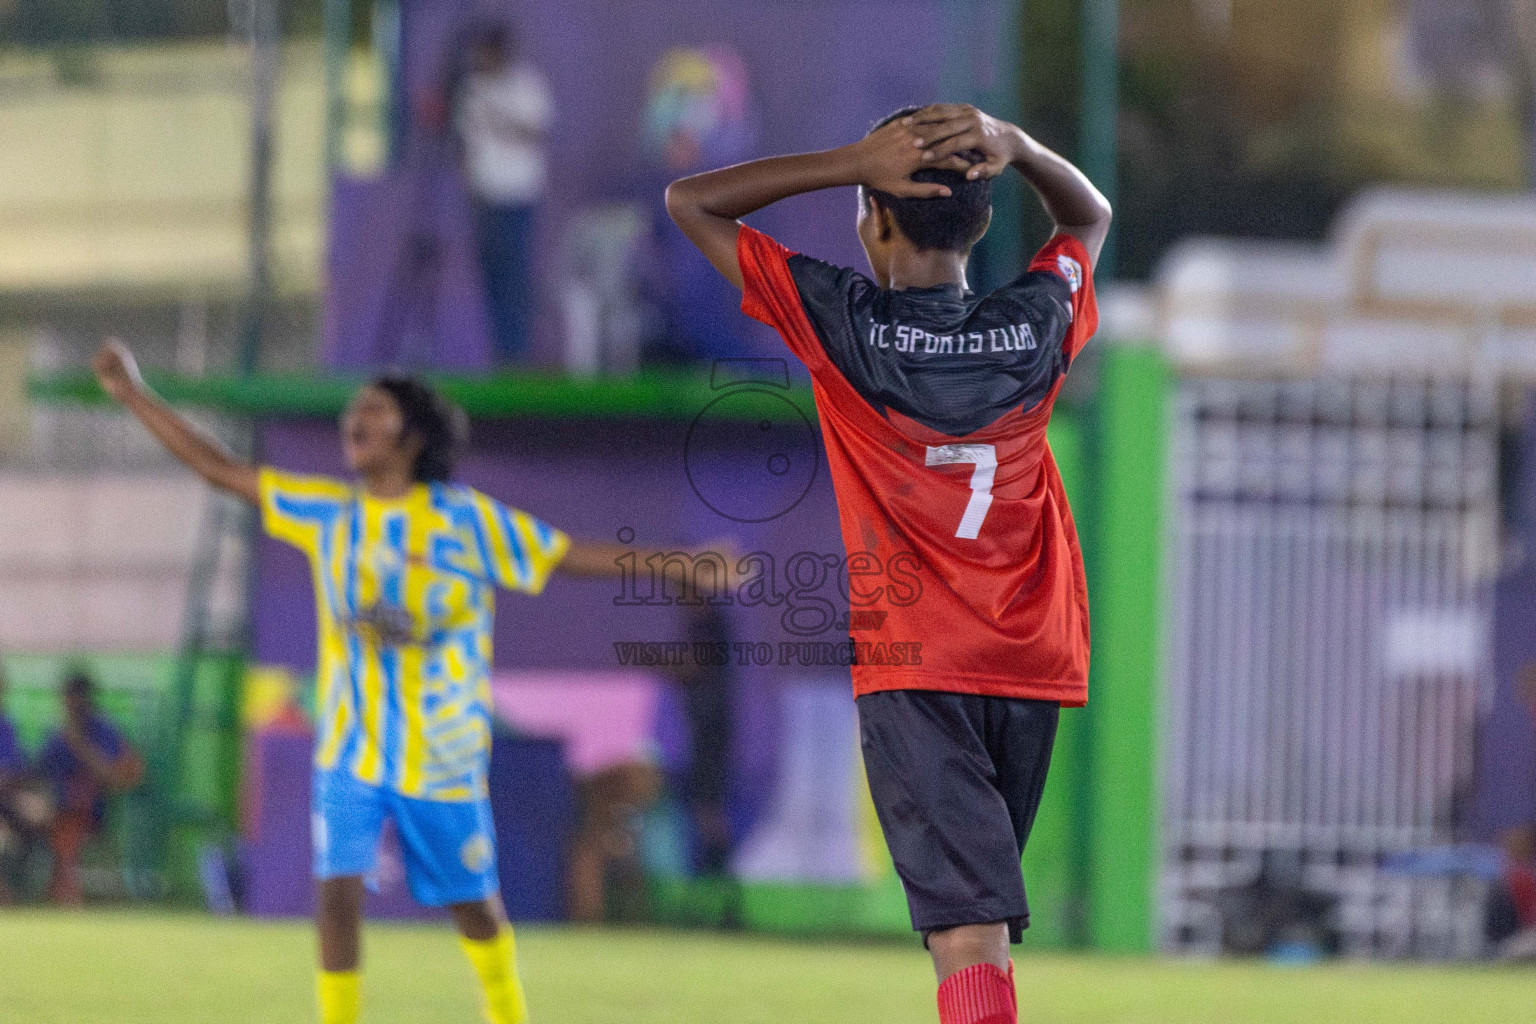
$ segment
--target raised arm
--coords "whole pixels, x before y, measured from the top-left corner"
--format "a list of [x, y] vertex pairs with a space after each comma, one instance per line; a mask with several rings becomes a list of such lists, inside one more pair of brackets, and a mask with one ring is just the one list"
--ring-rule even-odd
[[152, 393], [144, 384], [131, 352], [120, 342], [110, 339], [98, 350], [92, 365], [103, 390], [130, 412], [177, 458], [209, 483], [255, 504], [259, 503], [258, 471], [255, 467], [236, 459], [219, 443], [201, 432]]
[[911, 181], [910, 174], [928, 166], [964, 170], [972, 165], [957, 156], [925, 160], [910, 126], [894, 122], [854, 143], [827, 151], [755, 160], [673, 181], [665, 193], [669, 215], [720, 272], [739, 288], [744, 284], [736, 253], [739, 218], [793, 195], [841, 186], [863, 185], [902, 197], [938, 197], [950, 194], [943, 185]]
[[740, 556], [734, 540], [723, 538], [705, 546], [689, 550], [639, 548], [609, 542], [578, 540], [573, 541], [555, 571], [571, 576], [595, 578], [622, 578], [626, 572], [634, 572], [636, 566], [660, 565], [661, 574], [668, 580], [686, 583], [689, 572], [704, 564], [712, 565], [722, 576], [721, 583], [728, 583]]
[[1018, 170], [1036, 191], [1059, 233], [1071, 234], [1082, 242], [1095, 264], [1109, 233], [1112, 211], [1107, 199], [1078, 168], [1028, 135], [1020, 127], [990, 116], [968, 104], [939, 104], [922, 109], [903, 120], [923, 151], [922, 166], [942, 166], [958, 152], [977, 149], [987, 158], [970, 169], [970, 177], [994, 177], [1010, 166]]

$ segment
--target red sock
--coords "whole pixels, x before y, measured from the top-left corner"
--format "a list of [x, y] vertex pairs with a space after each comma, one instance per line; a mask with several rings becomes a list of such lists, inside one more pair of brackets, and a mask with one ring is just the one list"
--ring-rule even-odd
[[1005, 972], [991, 963], [975, 964], [951, 975], [940, 984], [938, 991], [939, 1024], [1017, 1024], [1017, 1008], [1011, 961], [1009, 970]]

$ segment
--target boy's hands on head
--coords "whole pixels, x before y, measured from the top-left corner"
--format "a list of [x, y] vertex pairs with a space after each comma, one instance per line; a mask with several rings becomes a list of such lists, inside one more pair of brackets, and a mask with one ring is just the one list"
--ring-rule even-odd
[[92, 368], [104, 393], [121, 403], [142, 386], [142, 379], [134, 357], [126, 346], [116, 339], [108, 339], [101, 346], [92, 360]]
[[976, 180], [994, 178], [1012, 164], [1036, 190], [1059, 229], [1080, 237], [1094, 259], [1107, 234], [1111, 211], [1108, 202], [1077, 169], [1014, 126], [964, 104], [935, 104], [885, 125], [856, 142], [830, 150], [749, 161], [676, 180], [666, 190], [666, 207], [676, 224], [730, 283], [743, 288], [745, 280], [738, 256], [740, 218], [786, 198], [823, 189], [859, 185], [900, 198], [943, 198], [951, 195], [950, 187], [935, 181], [913, 181], [913, 175], [927, 169], [947, 170]]
[[975, 160], [966, 175], [971, 179], [991, 179], [1010, 166], [1015, 167], [1038, 194], [1057, 231], [1079, 238], [1095, 264], [1109, 233], [1112, 211], [1108, 200], [1079, 169], [1035, 140], [1016, 125], [993, 117], [968, 104], [933, 104], [900, 120], [912, 134], [926, 166], [944, 166], [961, 153]]
[[928, 158], [921, 146], [920, 138], [906, 122], [909, 118], [885, 125], [848, 147], [855, 160], [855, 174], [860, 184], [899, 198], [941, 198], [951, 195], [949, 187], [936, 183], [912, 181], [911, 174], [924, 169], [945, 169], [963, 173], [972, 167], [971, 162], [953, 151], [941, 157]]
[[1023, 154], [1026, 136], [1017, 126], [989, 115], [969, 104], [933, 104], [900, 120], [915, 140], [912, 145], [921, 151], [920, 167], [951, 167], [958, 154], [970, 152], [982, 154], [982, 159], [974, 163], [967, 161], [959, 168], [971, 179], [989, 179], [998, 176]]

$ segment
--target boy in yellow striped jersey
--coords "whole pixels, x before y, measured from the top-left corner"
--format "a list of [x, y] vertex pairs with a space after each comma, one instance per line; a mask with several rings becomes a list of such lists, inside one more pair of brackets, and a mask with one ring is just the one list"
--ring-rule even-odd
[[342, 420], [343, 450], [358, 482], [291, 474], [241, 463], [146, 390], [128, 350], [111, 341], [98, 352], [93, 366], [104, 390], [134, 414], [173, 454], [210, 483], [258, 505], [266, 532], [305, 551], [311, 561], [319, 626], [313, 827], [320, 949], [318, 992], [321, 1024], [354, 1024], [359, 1018], [359, 969], [363, 879], [373, 871], [382, 822], [392, 817], [401, 841], [411, 892], [419, 903], [448, 907], [482, 984], [490, 1024], [520, 1024], [528, 1015], [514, 960], [513, 936], [499, 901], [487, 784], [490, 737], [490, 666], [495, 587], [538, 594], [555, 568], [581, 576], [618, 576], [623, 547], [582, 542], [470, 488], [449, 483], [455, 453], [465, 434], [464, 416], [422, 383], [406, 377], [384, 376], [358, 391]]

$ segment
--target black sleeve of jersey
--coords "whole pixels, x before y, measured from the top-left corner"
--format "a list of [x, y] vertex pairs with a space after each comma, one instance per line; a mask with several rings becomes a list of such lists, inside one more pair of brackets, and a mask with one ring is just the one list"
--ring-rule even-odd
[[987, 301], [998, 309], [1014, 309], [1021, 321], [1031, 323], [1041, 344], [1055, 361], [1058, 373], [1065, 374], [1069, 368], [1070, 358], [1065, 354], [1064, 343], [1073, 320], [1072, 292], [1068, 283], [1057, 275], [1047, 271], [1030, 270], [991, 294]]
[[863, 351], [862, 332], [866, 328], [882, 290], [867, 277], [849, 268], [837, 266], [802, 254], [795, 254], [787, 261], [805, 312], [819, 339], [829, 361], [853, 387], [879, 410], [883, 408], [876, 368], [869, 365], [869, 354]]
[[800, 254], [794, 254], [787, 262], [807, 315], [822, 340], [828, 357], [841, 368], [857, 346], [856, 325], [857, 311], [878, 292], [877, 286], [867, 277], [849, 268], [838, 266]]

